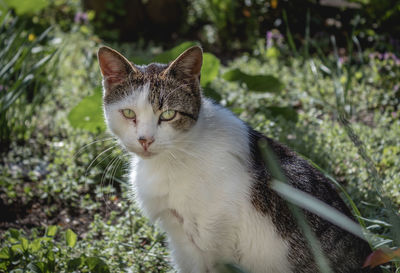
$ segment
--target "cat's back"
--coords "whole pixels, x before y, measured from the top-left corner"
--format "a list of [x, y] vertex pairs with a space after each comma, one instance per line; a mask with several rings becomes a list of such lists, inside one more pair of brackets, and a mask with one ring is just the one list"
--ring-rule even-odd
[[[264, 136], [259, 132], [249, 129], [249, 139], [252, 161], [252, 167], [255, 173], [252, 191], [252, 202], [256, 210], [270, 217], [278, 232], [289, 244], [289, 251], [288, 258], [295, 272], [303, 273], [318, 272], [318, 268], [312, 256], [311, 252], [303, 235], [299, 230], [295, 221], [291, 215], [286, 202], [269, 187], [271, 176], [267, 165], [263, 160], [259, 145], [260, 140], [266, 141], [270, 149], [274, 154], [288, 183], [294, 187], [315, 197], [354, 220], [349, 209], [341, 198], [332, 184], [326, 179], [324, 175], [295, 153], [280, 143]], [[333, 271], [339, 273], [382, 272], [378, 269], [362, 269], [363, 263], [371, 251], [367, 242], [343, 230], [331, 223], [309, 212], [304, 210], [305, 216], [316, 236], [319, 240], [324, 253], [329, 260]]]

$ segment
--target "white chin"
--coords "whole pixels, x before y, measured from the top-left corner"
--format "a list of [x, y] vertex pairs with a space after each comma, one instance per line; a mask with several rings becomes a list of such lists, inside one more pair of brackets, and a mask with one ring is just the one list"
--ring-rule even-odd
[[125, 146], [128, 151], [135, 154], [140, 157], [144, 159], [148, 159], [153, 157], [154, 156], [158, 154], [158, 153], [153, 152], [149, 151], [145, 151], [142, 149], [138, 149], [135, 147], [131, 147]]
[[156, 155], [156, 153], [147, 151], [140, 150], [142, 151], [134, 150], [129, 149], [129, 151], [144, 159], [147, 159], [152, 157]]
[[152, 157], [156, 155], [157, 154], [147, 151], [141, 151], [143, 152], [135, 153], [139, 156], [144, 159], [147, 159]]

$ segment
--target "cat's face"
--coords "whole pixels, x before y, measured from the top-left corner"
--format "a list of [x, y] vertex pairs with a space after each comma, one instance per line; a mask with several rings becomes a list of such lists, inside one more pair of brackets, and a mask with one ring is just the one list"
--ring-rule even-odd
[[202, 51], [200, 47], [193, 47], [185, 51], [174, 61], [168, 65], [158, 64], [152, 64], [145, 66], [137, 66], [131, 63], [119, 53], [107, 47], [101, 47], [98, 53], [99, 63], [103, 77], [104, 97], [104, 111], [107, 124], [112, 133], [118, 137], [122, 145], [128, 150], [144, 158], [153, 157], [179, 145], [179, 141], [187, 134], [197, 121], [201, 104], [201, 94], [199, 82], [202, 59]]

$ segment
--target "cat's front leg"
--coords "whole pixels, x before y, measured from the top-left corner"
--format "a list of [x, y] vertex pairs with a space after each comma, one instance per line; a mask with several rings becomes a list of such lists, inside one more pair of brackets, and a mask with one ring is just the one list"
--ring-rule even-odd
[[178, 235], [177, 233], [173, 235], [169, 235], [169, 244], [174, 265], [174, 266], [178, 271], [180, 273], [211, 273], [209, 266], [207, 266], [204, 260], [203, 254], [190, 240], [185, 234]]

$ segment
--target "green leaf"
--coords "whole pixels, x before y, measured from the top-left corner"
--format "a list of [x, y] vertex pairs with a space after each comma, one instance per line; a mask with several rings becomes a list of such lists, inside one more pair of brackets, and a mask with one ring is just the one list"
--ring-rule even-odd
[[69, 260], [67, 264], [68, 268], [68, 271], [75, 271], [81, 267], [81, 265], [82, 267], [84, 263], [84, 259], [81, 255], [81, 257]]
[[8, 268], [8, 266], [6, 266], [10, 263], [7, 261], [1, 261], [0, 264], [0, 272], [6, 272]]
[[217, 57], [210, 53], [204, 53], [203, 56], [203, 63], [201, 71], [201, 81], [200, 79], [201, 86], [205, 87], [206, 85], [212, 81], [218, 76], [220, 65], [220, 61]]
[[57, 226], [53, 225], [52, 226], [48, 226], [47, 229], [46, 235], [52, 237], [54, 237], [56, 235], [58, 227], [57, 229]]
[[280, 80], [275, 77], [271, 75], [250, 75], [243, 72], [238, 69], [235, 69], [228, 71], [222, 76], [225, 80], [230, 81], [235, 81], [246, 84], [248, 88], [253, 91], [262, 92], [268, 92], [277, 93], [283, 89], [283, 85]]
[[32, 262], [27, 265], [27, 267], [28, 269], [35, 273], [44, 273], [44, 263], [34, 263]]
[[37, 238], [33, 240], [30, 244], [30, 248], [33, 253], [38, 251], [40, 249], [41, 245], [41, 238]]
[[20, 233], [17, 229], [11, 228], [9, 230], [11, 237], [15, 239], [19, 239], [20, 235]]
[[70, 229], [69, 228], [66, 232], [66, 242], [69, 247], [74, 247], [77, 241], [77, 234], [75, 233]]
[[132, 61], [135, 65], [145, 65], [151, 62], [151, 60], [152, 59], [141, 56], [135, 56], [131, 58], [129, 58], [131, 62]]
[[212, 88], [211, 87], [209, 83], [208, 85], [203, 88], [203, 92], [205, 96], [210, 98], [218, 102], [222, 99], [221, 95], [216, 91]]
[[160, 54], [153, 59], [153, 62], [166, 63], [168, 63], [176, 58], [187, 49], [193, 46], [197, 45], [197, 43], [195, 42], [187, 41], [171, 49]]
[[11, 246], [11, 250], [14, 252], [21, 254], [23, 254], [24, 250], [23, 252], [22, 245], [20, 244], [15, 244]]
[[106, 273], [110, 272], [108, 267], [106, 263], [101, 259], [98, 257], [89, 257], [86, 259], [86, 263], [90, 270], [94, 272], [102, 273]]
[[17, 14], [17, 15], [21, 15], [29, 13], [30, 14], [35, 13], [41, 10], [49, 5], [49, 0], [4, 0], [4, 1], [10, 8], [14, 8]]
[[274, 106], [270, 107], [267, 107], [263, 108], [270, 112], [272, 116], [281, 116], [287, 120], [294, 121], [292, 122], [297, 122], [298, 118], [298, 115], [294, 108], [290, 107], [283, 107]]
[[101, 259], [97, 257], [89, 257], [86, 259], [86, 263], [90, 270], [94, 270], [95, 267], [100, 263], [101, 263]]
[[1, 249], [0, 252], [0, 259], [8, 259], [10, 258], [10, 254], [9, 249], [8, 247], [5, 247]]
[[29, 242], [25, 237], [21, 236], [20, 240], [21, 240], [22, 249], [25, 251], [27, 251], [29, 246]]
[[75, 128], [79, 128], [87, 130], [94, 133], [105, 130], [105, 126], [102, 107], [102, 87], [97, 87], [94, 91], [93, 95], [86, 97], [76, 106], [71, 110], [68, 116], [68, 119], [71, 125]]
[[56, 261], [55, 260], [55, 258], [54, 251], [51, 249], [49, 249], [46, 254], [46, 256], [48, 260], [47, 266], [48, 265], [50, 267], [52, 267], [52, 262]]

